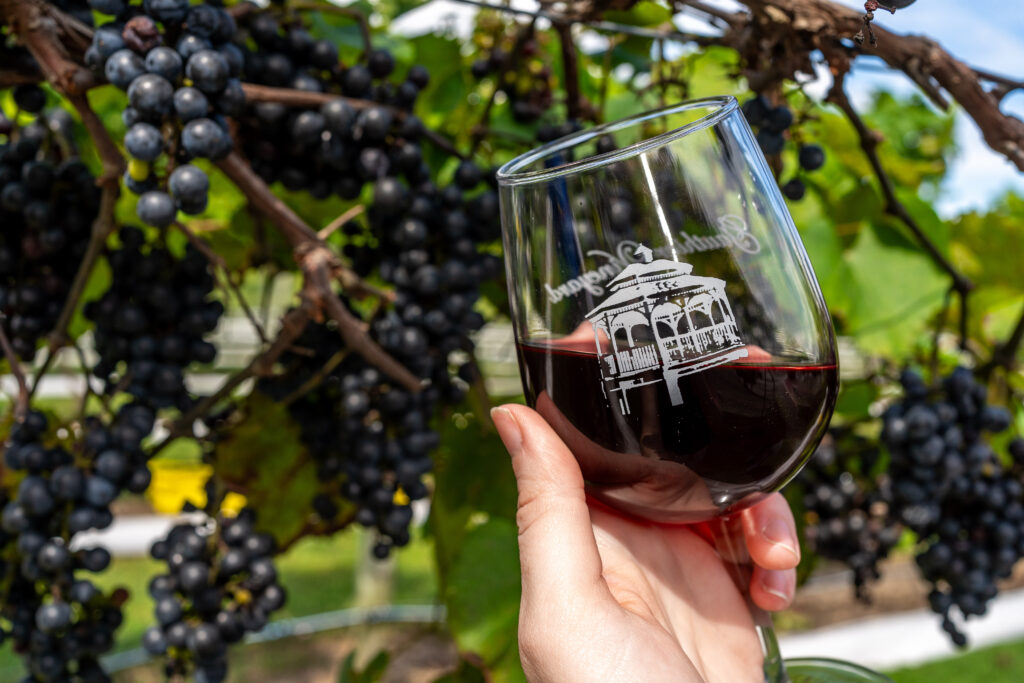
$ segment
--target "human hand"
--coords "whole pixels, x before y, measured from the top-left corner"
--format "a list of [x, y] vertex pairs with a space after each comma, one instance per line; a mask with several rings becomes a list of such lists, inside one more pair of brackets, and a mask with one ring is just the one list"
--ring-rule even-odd
[[[715, 549], [691, 527], [662, 525], [624, 517], [586, 498], [581, 471], [571, 451], [538, 413], [522, 405], [505, 405], [492, 411], [493, 420], [511, 456], [519, 492], [517, 518], [523, 589], [519, 625], [520, 654], [527, 677], [533, 683], [551, 683], [724, 681], [731, 683], [763, 681], [761, 649], [747, 603]], [[783, 498], [777, 494], [742, 512], [735, 532], [743, 538], [754, 564], [749, 590], [754, 603], [765, 610], [781, 610], [792, 601], [799, 550], [792, 514]]]

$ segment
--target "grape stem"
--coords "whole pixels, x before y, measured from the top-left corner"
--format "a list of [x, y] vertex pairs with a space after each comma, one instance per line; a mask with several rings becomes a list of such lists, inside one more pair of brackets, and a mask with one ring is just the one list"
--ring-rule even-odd
[[247, 0], [225, 8], [230, 15], [237, 20], [238, 19], [243, 18], [254, 12], [259, 10], [259, 7], [254, 3]]
[[[269, 343], [266, 333], [236, 283], [232, 278], [230, 269], [222, 257], [211, 249], [207, 243], [184, 224], [179, 221], [174, 221], [173, 226], [183, 233], [188, 240], [207, 260], [213, 268], [215, 281], [229, 296], [233, 294], [263, 345]], [[218, 270], [223, 273], [223, 282], [217, 274]]]
[[286, 106], [305, 108], [314, 108], [339, 99], [343, 100], [354, 109], [358, 110], [382, 106], [374, 101], [350, 97], [324, 92], [319, 92], [269, 86], [243, 82], [242, 87], [246, 97], [246, 102], [250, 104], [268, 102], [282, 104]]
[[[18, 394], [15, 406], [15, 419], [20, 422], [28, 412], [30, 395], [25, 375], [21, 364], [11, 344], [2, 324], [0, 324], [0, 348], [7, 359], [11, 372], [14, 376], [18, 387]], [[6, 316], [0, 317], [0, 321], [4, 320]]]
[[853, 107], [845, 91], [846, 70], [837, 70], [834, 75], [834, 83], [827, 97], [828, 101], [838, 106], [844, 113], [858, 134], [860, 145], [871, 166], [878, 181], [885, 201], [885, 212], [901, 221], [907, 227], [929, 256], [952, 279], [952, 287], [960, 297], [960, 335], [961, 349], [965, 348], [967, 340], [968, 296], [974, 288], [974, 283], [956, 268], [941, 252], [935, 244], [926, 234], [901, 201], [897, 198], [891, 179], [882, 165], [877, 150], [880, 140], [878, 134], [870, 129]]
[[303, 220], [272, 192], [246, 161], [236, 152], [232, 152], [228, 157], [218, 163], [218, 167], [236, 184], [254, 207], [268, 217], [292, 246], [296, 262], [302, 270], [314, 302], [330, 317], [338, 323], [339, 332], [348, 345], [383, 372], [411, 391], [419, 391], [422, 387], [422, 381], [386, 352], [371, 338], [361, 322], [348, 309], [333, 291], [332, 281], [337, 280], [345, 291], [357, 294], [388, 298], [387, 294], [363, 281], [350, 269], [344, 266], [327, 245]]
[[[243, 82], [242, 87], [248, 103], [272, 102], [299, 108], [316, 108], [326, 103], [340, 99], [349, 104], [353, 109], [360, 110], [370, 108], [384, 108], [393, 112], [399, 121], [408, 116], [407, 112], [372, 101], [329, 93], [305, 91], [296, 89], [274, 87]], [[446, 137], [426, 127], [422, 132], [423, 136], [443, 151], [461, 160], [467, 158]]]
[[684, 7], [688, 7], [708, 16], [719, 20], [730, 26], [732, 25], [732, 21], [735, 17], [735, 14], [723, 9], [715, 7], [706, 3], [701, 0], [674, 0], [673, 5]]
[[338, 367], [350, 353], [350, 349], [343, 348], [332, 355], [317, 371], [298, 387], [279, 402], [284, 406], [288, 406], [301, 398], [321, 384], [333, 370]]
[[196, 420], [208, 414], [221, 400], [227, 397], [243, 382], [254, 376], [268, 376], [272, 371], [274, 365], [283, 353], [288, 350], [304, 331], [313, 314], [313, 303], [308, 297], [302, 296], [302, 305], [289, 311], [283, 316], [280, 329], [274, 340], [268, 348], [256, 356], [244, 367], [226, 380], [215, 393], [200, 400], [188, 411], [172, 423], [165, 438], [150, 450], [149, 457], [153, 457], [174, 440], [182, 436], [191, 434], [193, 425]]
[[317, 233], [318, 238], [323, 241], [339, 229], [346, 223], [364, 213], [365, 209], [364, 205], [356, 205], [346, 210]]
[[356, 508], [353, 504], [348, 510], [334, 521], [327, 524], [317, 524], [311, 521], [307, 521], [293, 536], [278, 544], [277, 554], [283, 554], [298, 541], [308, 536], [330, 536], [339, 531], [349, 526], [355, 519]]
[[[533, 10], [479, 0], [455, 0], [460, 3], [495, 11], [546, 19], [554, 24], [566, 23], [575, 24], [585, 24], [587, 28], [604, 33], [621, 34], [653, 39], [664, 39], [695, 43], [705, 45], [715, 43], [715, 37], [669, 29], [655, 29], [596, 19], [595, 16], [601, 12], [604, 8], [596, 8], [589, 11], [578, 12], [571, 16], [561, 13], [540, 9]], [[598, 3], [573, 3], [577, 5], [597, 4]]]
[[566, 92], [567, 115], [570, 120], [579, 120], [583, 117], [584, 103], [580, 89], [578, 62], [577, 58], [578, 50], [572, 35], [572, 25], [567, 22], [554, 24], [555, 29], [559, 36]]

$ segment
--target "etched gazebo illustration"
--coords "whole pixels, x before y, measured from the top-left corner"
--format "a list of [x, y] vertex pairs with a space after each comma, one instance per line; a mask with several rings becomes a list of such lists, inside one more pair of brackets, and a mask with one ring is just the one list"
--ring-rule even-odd
[[634, 253], [641, 261], [628, 266], [607, 285], [611, 293], [585, 316], [593, 324], [605, 392], [616, 393], [622, 414], [629, 414], [628, 390], [665, 381], [673, 406], [683, 402], [678, 378], [747, 356], [748, 352], [739, 336], [735, 319], [725, 292], [725, 281], [715, 278], [693, 276], [691, 264], [663, 259], [653, 259], [653, 250], [641, 244]]

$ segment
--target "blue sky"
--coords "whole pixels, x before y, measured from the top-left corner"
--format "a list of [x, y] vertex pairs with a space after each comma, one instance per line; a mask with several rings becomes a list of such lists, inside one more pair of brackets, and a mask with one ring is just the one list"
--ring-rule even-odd
[[[876, 15], [879, 24], [897, 33], [922, 33], [935, 39], [954, 55], [973, 66], [1014, 77], [1024, 77], [1024, 10], [1017, 0], [921, 0], [892, 16], [880, 10]], [[950, 173], [936, 206], [941, 215], [951, 216], [973, 209], [983, 210], [1010, 188], [1024, 195], [1024, 176], [1004, 158], [989, 149], [972, 121], [962, 113], [957, 113], [956, 138], [960, 152], [951, 164]], [[393, 28], [401, 32], [417, 34], [447, 25], [459, 34], [468, 34], [475, 8], [449, 0], [434, 0], [402, 17]], [[860, 60], [862, 68], [855, 68], [849, 83], [854, 103], [864, 105], [875, 90], [882, 88], [897, 92], [913, 92], [917, 87], [901, 74], [885, 73], [876, 60]], [[1024, 92], [1018, 91], [1004, 100], [1003, 110], [1024, 119]], [[831, 83], [826, 73], [810, 91], [823, 94]], [[858, 9], [863, 9], [863, 0], [835, 0], [841, 4]], [[513, 0], [513, 5], [529, 8], [538, 6], [531, 0]], [[735, 7], [731, 0], [709, 0], [722, 7]], [[692, 24], [684, 19], [682, 23], [689, 28]]]
[[[878, 23], [895, 32], [925, 34], [936, 40], [955, 56], [972, 66], [1016, 78], [1024, 78], [1024, 7], [1016, 0], [921, 0], [892, 16], [885, 12], [876, 13]], [[1024, 195], [1024, 176], [1008, 161], [988, 148], [975, 124], [961, 112], [957, 113], [956, 137], [960, 153], [951, 165], [951, 171], [937, 206], [942, 215], [953, 215], [969, 209], [984, 208], [1011, 187]], [[850, 85], [855, 99], [864, 100], [878, 87], [905, 93], [917, 88], [902, 75], [886, 74], [856, 68]], [[1024, 92], [1018, 90], [1003, 101], [1003, 111], [1024, 119]], [[863, 0], [836, 0], [850, 7], [863, 8]]]

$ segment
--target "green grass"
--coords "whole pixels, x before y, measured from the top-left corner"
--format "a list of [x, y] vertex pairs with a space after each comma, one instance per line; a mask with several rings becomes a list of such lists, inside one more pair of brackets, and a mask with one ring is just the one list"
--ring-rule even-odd
[[[328, 538], [304, 538], [276, 561], [281, 579], [288, 592], [287, 604], [274, 618], [285, 618], [315, 614], [352, 606], [355, 598], [355, 576], [360, 554], [369, 551], [361, 542], [362, 530], [353, 529]], [[138, 647], [144, 632], [153, 622], [153, 603], [147, 592], [148, 581], [165, 565], [147, 558], [115, 558], [107, 571], [94, 577], [96, 583], [105, 589], [122, 585], [130, 591], [131, 597], [124, 607], [124, 622], [118, 633], [118, 651]], [[397, 554], [392, 603], [397, 604], [428, 604], [437, 600], [437, 587], [432, 558], [433, 550], [432, 541], [414, 537], [413, 542]], [[0, 681], [15, 680], [15, 672], [20, 665], [10, 648], [0, 646]]]
[[972, 683], [1019, 683], [1024, 680], [1024, 640], [1012, 642], [971, 651], [961, 655], [911, 668], [897, 670], [888, 674], [898, 683], [941, 683], [945, 682]]

